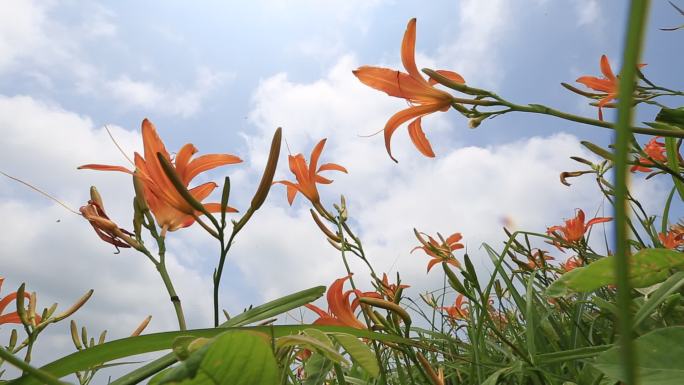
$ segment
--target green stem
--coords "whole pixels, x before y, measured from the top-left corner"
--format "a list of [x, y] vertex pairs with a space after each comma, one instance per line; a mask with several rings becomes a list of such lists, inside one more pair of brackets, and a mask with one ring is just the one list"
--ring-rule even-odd
[[187, 330], [186, 322], [185, 319], [180, 299], [177, 294], [175, 290], [165, 265], [163, 259], [156, 267], [163, 281], [172, 302], [178, 321], [180, 330]]
[[636, 361], [632, 338], [631, 290], [629, 279], [629, 250], [627, 232], [628, 209], [627, 204], [628, 158], [630, 142], [634, 139], [630, 128], [633, 115], [632, 106], [632, 96], [634, 91], [637, 66], [641, 50], [646, 18], [649, 4], [649, 0], [633, 0], [630, 5], [629, 20], [623, 56], [623, 65], [621, 73], [618, 97], [618, 113], [616, 126], [615, 154], [615, 222], [616, 274], [618, 290], [617, 303], [619, 311], [619, 321], [621, 364], [625, 384], [630, 385], [636, 384]]

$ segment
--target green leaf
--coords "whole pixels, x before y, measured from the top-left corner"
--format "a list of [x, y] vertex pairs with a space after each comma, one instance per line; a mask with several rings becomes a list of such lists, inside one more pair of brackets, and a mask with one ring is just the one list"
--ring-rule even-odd
[[320, 354], [314, 353], [304, 362], [304, 371], [306, 375], [306, 379], [302, 383], [305, 385], [319, 385], [323, 384], [333, 365], [332, 362]]
[[673, 109], [667, 108], [662, 108], [655, 118], [656, 122], [663, 122], [675, 126], [679, 128], [684, 129], [684, 107], [681, 107]]
[[[604, 286], [617, 283], [614, 275], [616, 256], [607, 256], [595, 261], [587, 266], [575, 269], [564, 274], [547, 288], [546, 294], [553, 297], [563, 296], [576, 292], [589, 292]], [[684, 253], [673, 250], [665, 249], [650, 248], [641, 250], [630, 257], [630, 282], [632, 287], [647, 287], [663, 281], [668, 277], [670, 269], [684, 266]]]
[[313, 351], [316, 351], [332, 361], [338, 363], [347, 363], [343, 356], [336, 350], [330, 341], [326, 343], [314, 337], [306, 335], [291, 335], [278, 338], [276, 342], [276, 347], [280, 348], [292, 346], [298, 346], [306, 348]]
[[677, 272], [669, 278], [656, 290], [655, 290], [637, 312], [634, 319], [633, 327], [636, 328], [662, 303], [673, 293], [675, 292], [684, 285], [684, 272]]
[[179, 384], [188, 385], [272, 385], [278, 382], [278, 367], [272, 353], [269, 341], [270, 337], [266, 334], [247, 331], [230, 331], [217, 336], [215, 340], [196, 351], [185, 361], [175, 368], [169, 371], [155, 383], [149, 385]]
[[371, 376], [376, 377], [379, 375], [380, 369], [373, 351], [356, 337], [352, 335], [344, 333], [334, 333], [333, 336], [338, 343], [342, 346], [349, 356]]
[[[684, 327], [677, 326], [659, 329], [644, 335], [634, 340], [634, 344], [637, 361], [636, 370], [638, 375], [639, 383], [651, 385], [680, 385], [684, 376], [684, 361], [682, 357], [684, 353]], [[617, 380], [624, 381], [618, 347], [614, 347], [598, 356], [593, 365], [607, 376]]]
[[498, 370], [491, 374], [481, 385], [495, 385], [497, 384], [500, 377], [504, 374], [508, 372], [511, 368], [506, 367]]

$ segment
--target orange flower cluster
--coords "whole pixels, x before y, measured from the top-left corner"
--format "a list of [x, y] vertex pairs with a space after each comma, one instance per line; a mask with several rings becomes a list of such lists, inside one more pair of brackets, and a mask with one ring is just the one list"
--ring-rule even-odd
[[468, 318], [469, 313], [467, 301], [463, 301], [466, 299], [461, 293], [456, 297], [454, 305], [447, 307], [439, 307], [440, 310], [444, 310], [449, 318], [454, 321], [460, 320], [464, 320]]
[[[415, 61], [416, 20], [414, 18], [409, 21], [401, 46], [401, 57], [402, 63], [407, 72], [403, 72], [381, 67], [363, 66], [352, 73], [364, 84], [392, 96], [404, 99], [412, 106], [393, 115], [387, 122], [383, 130], [386, 150], [392, 160], [397, 161], [392, 155], [390, 146], [391, 138], [398, 127], [409, 120], [413, 120], [408, 126], [409, 135], [416, 148], [424, 155], [428, 157], [434, 157], [435, 155], [421, 125], [421, 117], [439, 111], [447, 111], [451, 106], [453, 97], [448, 93], [432, 86], [436, 83], [431, 79], [427, 81], [418, 71]], [[460, 83], [465, 83], [462, 76], [452, 71], [438, 70], [437, 72], [453, 81]]]
[[[192, 180], [201, 173], [225, 165], [238, 163], [242, 161], [238, 156], [227, 154], [213, 154], [205, 155], [192, 159], [197, 150], [191, 143], [185, 144], [178, 152], [173, 162], [157, 132], [155, 126], [146, 118], [142, 123], [142, 133], [144, 149], [144, 157], [135, 152], [135, 170], [130, 170], [121, 166], [94, 164], [83, 165], [78, 169], [90, 169], [104, 171], [117, 171], [137, 175], [143, 183], [145, 199], [159, 226], [168, 231], [172, 231], [192, 225], [195, 221], [194, 217], [200, 214], [182, 197], [164, 171], [157, 154], [161, 154], [171, 164], [183, 184], [187, 187]], [[200, 202], [210, 195], [217, 186], [215, 182], [207, 182], [188, 190], [191, 195]], [[204, 204], [205, 209], [210, 212], [220, 212], [221, 208], [219, 203]], [[229, 207], [226, 211], [237, 212], [234, 208]]]

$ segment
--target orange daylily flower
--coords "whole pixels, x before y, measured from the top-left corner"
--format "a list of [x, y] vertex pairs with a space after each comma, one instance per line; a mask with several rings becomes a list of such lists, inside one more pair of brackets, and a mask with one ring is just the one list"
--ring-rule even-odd
[[388, 277], [386, 273], [383, 273], [382, 281], [378, 287], [377, 285], [379, 294], [384, 295], [388, 301], [395, 302], [396, 296], [399, 289], [409, 288], [409, 285], [402, 284], [396, 285], [398, 284], [389, 283]]
[[658, 142], [658, 139], [663, 137], [658, 136], [653, 138], [644, 146], [643, 150], [646, 155], [652, 159], [648, 159], [647, 157], [640, 157], [638, 160], [638, 164], [632, 166], [630, 169], [631, 172], [641, 171], [639, 172], [650, 172], [654, 170], [646, 166], [654, 166], [653, 160], [660, 163], [666, 163], [667, 161], [665, 142]]
[[[365, 329], [366, 325], [357, 319], [355, 315], [356, 310], [360, 304], [358, 297], [369, 297], [380, 298], [379, 294], [374, 292], [362, 292], [359, 290], [348, 290], [343, 293], [343, 285], [352, 275], [347, 276], [336, 280], [328, 287], [327, 296], [327, 300], [329, 309], [327, 312], [316, 306], [311, 304], [306, 304], [305, 307], [317, 313], [319, 317], [313, 324], [320, 325], [347, 326], [359, 329]], [[353, 293], [357, 298], [350, 303], [350, 298]]]
[[565, 262], [560, 264], [560, 267], [563, 273], [565, 273], [573, 270], [576, 268], [584, 266], [582, 262], [579, 258], [575, 257], [569, 257]]
[[[135, 162], [136, 170], [132, 171], [122, 166], [91, 164], [80, 166], [79, 169], [89, 169], [105, 171], [116, 171], [138, 175], [143, 183], [145, 198], [150, 209], [161, 227], [171, 231], [190, 226], [196, 221], [192, 217], [200, 214], [181, 196], [166, 175], [157, 156], [158, 152], [172, 164], [182, 183], [187, 187], [191, 181], [199, 174], [220, 166], [243, 162], [240, 158], [234, 155], [226, 154], [208, 154], [192, 159], [197, 150], [191, 143], [186, 144], [178, 151], [173, 162], [164, 144], [158, 135], [155, 127], [147, 118], [142, 121], [142, 132], [144, 148], [144, 157], [135, 152]], [[189, 189], [191, 195], [200, 202], [210, 195], [217, 186], [215, 182], [208, 182]], [[220, 203], [208, 203], [203, 206], [210, 212], [221, 212]], [[234, 208], [228, 207], [227, 212], [237, 212]]]
[[461, 293], [456, 297], [454, 305], [447, 307], [439, 307], [440, 310], [444, 310], [449, 318], [454, 321], [467, 319], [469, 314], [468, 306], [467, 302], [464, 302], [465, 298]]
[[272, 182], [282, 184], [287, 186], [287, 198], [290, 205], [292, 205], [298, 191], [315, 204], [319, 203], [320, 199], [316, 184], [329, 184], [333, 181], [318, 175], [323, 171], [339, 171], [347, 173], [347, 169], [337, 163], [326, 163], [317, 168], [318, 162], [327, 139], [323, 139], [316, 145], [312, 151], [309, 166], [303, 154], [289, 155], [288, 158], [290, 171], [296, 176], [297, 183], [284, 180]]
[[[12, 302], [16, 300], [17, 296], [17, 292], [13, 292], [0, 299], [0, 325], [12, 323], [16, 324], [20, 324], [21, 320], [17, 312], [12, 312], [4, 314], [3, 313], [6, 307]], [[0, 288], [1, 290], [4, 281], [4, 277], [0, 277]], [[30, 299], [30, 294], [25, 291], [24, 296], [26, 299]], [[39, 323], [41, 319], [39, 315], [35, 315], [36, 321]]]
[[432, 237], [428, 235], [428, 241], [426, 242], [419, 237], [419, 241], [423, 244], [420, 246], [416, 246], [411, 252], [420, 249], [433, 258], [427, 265], [427, 272], [429, 272], [434, 265], [443, 262], [450, 264], [455, 267], [460, 268], [460, 263], [453, 255], [453, 251], [463, 248], [465, 246], [459, 242], [462, 238], [461, 233], [454, 233], [444, 240], [440, 237], [442, 239], [441, 243], [436, 240]]
[[676, 249], [684, 245], [684, 233], [679, 232], [673, 229], [665, 233], [659, 233], [658, 236], [660, 241], [665, 248], [672, 249]]
[[594, 224], [607, 222], [613, 219], [609, 217], [597, 217], [590, 220], [585, 224], [585, 213], [580, 209], [578, 209], [576, 217], [565, 221], [565, 225], [560, 227], [560, 225], [549, 227], [547, 230], [547, 234], [552, 235], [558, 235], [557, 231], [560, 231], [560, 238], [569, 243], [572, 243], [578, 241], [584, 237], [584, 235]]
[[[422, 154], [428, 157], [434, 157], [435, 155], [421, 125], [421, 117], [439, 111], [447, 111], [451, 107], [452, 97], [449, 93], [435, 88], [433, 79], [426, 81], [418, 70], [415, 61], [416, 18], [409, 21], [402, 43], [401, 52], [402, 63], [407, 73], [381, 67], [363, 66], [352, 73], [364, 84], [392, 96], [405, 99], [412, 106], [393, 115], [387, 122], [384, 128], [384, 137], [386, 149], [391, 159], [397, 161], [392, 155], [390, 145], [391, 137], [398, 127], [409, 120], [413, 120], [408, 126], [409, 135], [413, 143]], [[462, 76], [452, 71], [438, 70], [440, 74], [458, 83], [465, 83]]]
[[84, 218], [89, 221], [98, 236], [104, 241], [113, 245], [117, 248], [130, 248], [131, 246], [126, 239], [127, 237], [135, 235], [124, 229], [121, 228], [108, 217], [102, 206], [93, 200], [89, 200], [87, 206], [82, 206], [79, 210]]
[[546, 261], [553, 260], [555, 259], [552, 256], [548, 255], [548, 252], [543, 250], [538, 249], [533, 252], [531, 256], [528, 256], [528, 261], [527, 266], [529, 269], [533, 269], [542, 268], [546, 265]]
[[[603, 120], [602, 108], [612, 101], [617, 98], [619, 87], [619, 78], [612, 71], [610, 64], [606, 55], [601, 55], [600, 66], [603, 77], [585, 76], [580, 77], [575, 81], [583, 84], [589, 88], [605, 93], [605, 94], [598, 102], [598, 112], [599, 120]], [[639, 68], [644, 67], [646, 64], [638, 64]]]

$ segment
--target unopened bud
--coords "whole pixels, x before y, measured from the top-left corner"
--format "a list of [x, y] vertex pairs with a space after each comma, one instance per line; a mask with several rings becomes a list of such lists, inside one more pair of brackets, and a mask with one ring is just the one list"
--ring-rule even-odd
[[149, 324], [153, 316], [149, 315], [139, 324], [139, 326], [132, 332], [131, 337], [138, 336], [140, 335]]
[[280, 153], [282, 134], [282, 129], [278, 127], [273, 137], [266, 166], [262, 175], [262, 178], [255, 194], [251, 202], [250, 209], [254, 211], [260, 208], [264, 202], [271, 188]]
[[72, 340], [73, 343], [77, 350], [82, 350], [83, 346], [80, 341], [76, 322], [73, 320], [71, 320], [70, 325], [70, 332]]
[[485, 115], [470, 119], [468, 123], [468, 127], [471, 129], [475, 129], [475, 128], [479, 127], [482, 122], [486, 117]]
[[313, 219], [316, 224], [323, 233], [331, 240], [335, 242], [340, 243], [341, 241], [340, 237], [338, 236], [334, 233], [322, 222], [320, 218], [317, 214], [313, 209], [310, 209], [310, 212]]
[[90, 197], [93, 202], [100, 207], [100, 209], [104, 211], [104, 208], [103, 201], [100, 195], [95, 186], [91, 186], [90, 189]]
[[9, 341], [8, 348], [10, 351], [14, 350], [15, 347], [18, 339], [18, 333], [16, 329], [12, 329], [11, 334], [10, 332], [10, 337]]
[[444, 381], [439, 375], [431, 366], [428, 360], [420, 352], [416, 354], [416, 355], [421, 365], [425, 371], [432, 381], [433, 385], [444, 385]]
[[139, 209], [144, 212], [148, 210], [146, 199], [144, 192], [144, 186], [142, 181], [138, 175], [136, 170], [133, 176], [133, 182], [136, 200], [137, 200], [137, 204]]
[[361, 303], [376, 307], [382, 308], [396, 314], [403, 320], [406, 325], [410, 325], [412, 321], [410, 316], [407, 311], [394, 302], [387, 301], [382, 299], [369, 297], [360, 297], [359, 300]]
[[568, 181], [567, 183], [567, 178], [576, 177], [589, 173], [591, 173], [594, 171], [576, 171], [570, 172], [566, 171], [560, 173], [560, 182], [565, 185], [567, 186], [571, 186], [571, 185]]
[[333, 247], [339, 251], [344, 251], [342, 245], [338, 243], [337, 243], [329, 238], [327, 238], [328, 243], [333, 246]]
[[91, 289], [84, 294], [81, 298], [68, 309], [55, 317], [54, 322], [60, 321], [72, 315], [78, 310], [89, 300], [95, 290]]
[[84, 325], [81, 329], [81, 340], [85, 348], [89, 347], [88, 346], [88, 337], [87, 330], [85, 326]]
[[100, 334], [97, 345], [98, 344], [99, 345], [104, 343], [106, 338], [107, 330], [105, 330]]
[[594, 164], [590, 161], [580, 157], [575, 156], [571, 156], [570, 159], [574, 160], [580, 163], [587, 164], [585, 165], [593, 166]]
[[28, 321], [29, 321], [31, 325], [35, 327], [37, 322], [36, 311], [37, 301], [37, 297], [36, 292], [31, 292], [29, 299], [28, 317]]

